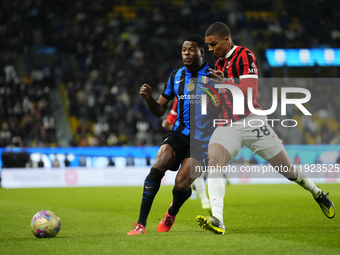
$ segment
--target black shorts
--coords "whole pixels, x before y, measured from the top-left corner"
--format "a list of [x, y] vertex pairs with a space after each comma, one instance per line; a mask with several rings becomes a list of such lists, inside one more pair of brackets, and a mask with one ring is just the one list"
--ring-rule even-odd
[[176, 171], [178, 170], [180, 165], [185, 158], [193, 158], [201, 162], [203, 158], [203, 154], [206, 154], [207, 148], [207, 144], [208, 143], [195, 140], [190, 141], [190, 137], [176, 131], [171, 130], [168, 134], [166, 134], [161, 145], [168, 144], [172, 147], [176, 154], [176, 164], [169, 169], [169, 170]]

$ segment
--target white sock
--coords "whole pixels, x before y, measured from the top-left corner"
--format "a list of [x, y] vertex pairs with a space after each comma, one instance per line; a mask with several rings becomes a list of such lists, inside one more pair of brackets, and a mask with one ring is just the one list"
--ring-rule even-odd
[[316, 198], [321, 194], [322, 190], [316, 186], [316, 184], [309, 178], [305, 172], [302, 172], [298, 171], [298, 176], [297, 180], [295, 180], [296, 183], [305, 189], [309, 191], [310, 191], [314, 198]]
[[194, 183], [196, 190], [203, 206], [204, 203], [209, 203], [209, 200], [206, 193], [206, 184], [204, 179], [205, 178], [201, 176], [197, 178]]
[[213, 217], [214, 216], [223, 223], [223, 207], [224, 203], [225, 187], [225, 178], [221, 177], [212, 177], [209, 173], [208, 180], [208, 191], [210, 199], [210, 203], [212, 212]]

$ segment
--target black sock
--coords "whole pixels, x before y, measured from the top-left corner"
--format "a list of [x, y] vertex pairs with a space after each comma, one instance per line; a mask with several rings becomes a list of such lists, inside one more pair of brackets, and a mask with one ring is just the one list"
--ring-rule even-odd
[[169, 215], [171, 215], [173, 216], [178, 214], [180, 208], [184, 203], [191, 195], [192, 191], [190, 186], [189, 189], [183, 192], [177, 191], [174, 187], [172, 192], [173, 194], [173, 203], [171, 207], [170, 207], [168, 211]]
[[164, 175], [164, 173], [159, 170], [155, 168], [151, 168], [150, 172], [146, 178], [144, 184], [143, 195], [140, 210], [139, 218], [137, 223], [146, 226], [146, 224], [147, 218], [149, 213], [155, 196], [159, 189], [161, 181]]

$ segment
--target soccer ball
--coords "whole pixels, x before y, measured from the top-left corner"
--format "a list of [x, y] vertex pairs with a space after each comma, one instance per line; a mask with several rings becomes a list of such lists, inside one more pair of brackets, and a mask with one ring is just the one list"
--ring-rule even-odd
[[39, 212], [34, 215], [31, 221], [31, 230], [34, 235], [38, 238], [48, 238], [55, 237], [59, 232], [61, 227], [61, 223], [60, 219], [57, 214], [49, 210], [44, 210]]

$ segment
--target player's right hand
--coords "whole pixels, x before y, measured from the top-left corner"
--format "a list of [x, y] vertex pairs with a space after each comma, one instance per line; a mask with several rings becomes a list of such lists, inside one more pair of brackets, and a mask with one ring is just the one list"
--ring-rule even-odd
[[146, 83], [142, 85], [140, 89], [140, 93], [139, 94], [146, 100], [147, 100], [151, 97], [152, 91], [151, 87]]

